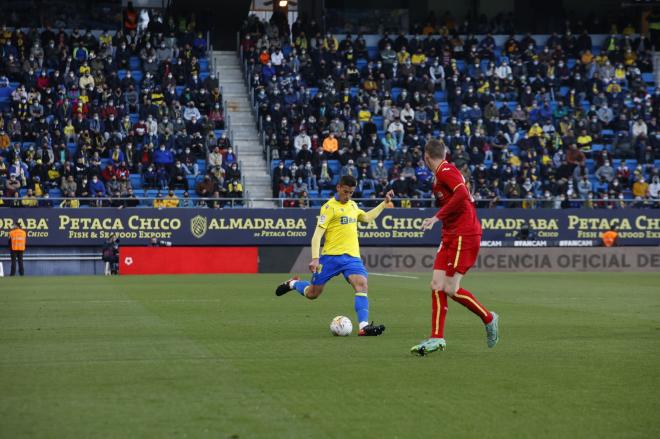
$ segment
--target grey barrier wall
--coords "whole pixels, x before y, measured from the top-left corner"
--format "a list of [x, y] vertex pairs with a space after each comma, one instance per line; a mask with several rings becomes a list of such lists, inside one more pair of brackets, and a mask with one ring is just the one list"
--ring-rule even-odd
[[[101, 260], [101, 249], [92, 247], [76, 248], [78, 247], [29, 247], [24, 256], [25, 275], [32, 276], [79, 275], [104, 275], [104, 264]], [[2, 264], [5, 276], [9, 276], [10, 272], [10, 254], [3, 248], [0, 252], [0, 264]]]
[[[599, 248], [481, 248], [477, 262], [471, 270], [478, 272], [614, 272], [622, 271], [645, 272], [656, 272], [660, 270], [660, 247], [601, 247]], [[368, 271], [384, 273], [395, 272], [430, 272], [433, 268], [433, 264], [437, 248], [433, 247], [362, 247], [360, 253]], [[294, 273], [308, 273], [307, 266], [311, 257], [310, 249], [303, 247], [289, 270]], [[271, 266], [266, 261], [260, 263], [260, 270], [268, 270]], [[282, 257], [277, 262], [273, 261], [272, 265], [280, 270], [282, 265]], [[277, 253], [270, 249], [269, 253]]]
[[[554, 248], [517, 248], [513, 247], [491, 248], [481, 248], [478, 259], [472, 272], [577, 272], [581, 271], [602, 272], [630, 271], [637, 272], [660, 272], [660, 247], [642, 247]], [[25, 256], [26, 275], [103, 275], [104, 271], [100, 248], [80, 247], [57, 248], [36, 247], [28, 249]], [[437, 247], [361, 247], [361, 254], [366, 267], [369, 271], [377, 273], [402, 272], [431, 272]], [[259, 273], [280, 273], [287, 272], [307, 274], [311, 255], [309, 247], [291, 246], [265, 246], [259, 248]], [[0, 251], [0, 261], [3, 265], [5, 276], [9, 275], [9, 255], [4, 249]]]

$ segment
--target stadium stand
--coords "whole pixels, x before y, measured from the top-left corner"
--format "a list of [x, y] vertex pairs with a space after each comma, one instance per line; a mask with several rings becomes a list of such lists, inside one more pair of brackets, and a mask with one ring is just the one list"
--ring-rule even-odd
[[191, 207], [196, 206], [222, 207], [242, 205], [243, 185], [237, 157], [224, 130], [223, 96], [207, 56], [207, 39], [182, 17], [164, 17], [154, 13], [147, 27], [127, 21], [125, 9], [123, 25], [116, 31], [98, 30], [4, 27], [0, 30], [0, 196], [0, 207], [59, 206], [64, 207], [111, 206]]
[[240, 47], [264, 140], [264, 153], [272, 160], [273, 194], [289, 206], [314, 204], [329, 196], [339, 176], [350, 172], [359, 179], [358, 198], [380, 198], [388, 187], [394, 189], [402, 207], [429, 206], [432, 173], [424, 166], [422, 148], [429, 137], [441, 137], [450, 148], [451, 160], [461, 169], [479, 207], [575, 207], [614, 208], [626, 205], [657, 207], [659, 198], [660, 134], [657, 130], [660, 90], [654, 88], [649, 40], [635, 34], [632, 28], [599, 39], [597, 46], [586, 29], [561, 34], [504, 36], [464, 34], [449, 31], [444, 24], [423, 28], [424, 35], [382, 35], [371, 45], [363, 34], [323, 35], [314, 22], [296, 21], [288, 34], [286, 29], [251, 16], [243, 26]]

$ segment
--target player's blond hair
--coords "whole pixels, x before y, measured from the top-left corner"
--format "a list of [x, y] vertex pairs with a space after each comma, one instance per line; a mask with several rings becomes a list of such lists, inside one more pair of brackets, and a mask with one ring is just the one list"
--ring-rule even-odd
[[443, 141], [444, 140], [438, 139], [430, 139], [426, 144], [424, 149], [428, 156], [435, 159], [441, 159], [441, 160], [445, 159], [446, 153], [446, 146]]

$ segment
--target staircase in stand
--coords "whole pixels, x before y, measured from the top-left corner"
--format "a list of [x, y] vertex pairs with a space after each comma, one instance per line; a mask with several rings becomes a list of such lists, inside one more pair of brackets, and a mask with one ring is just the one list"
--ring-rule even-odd
[[272, 190], [269, 166], [263, 155], [263, 148], [257, 128], [257, 121], [251, 109], [248, 91], [240, 64], [240, 60], [236, 51], [214, 51], [213, 55], [217, 73], [226, 105], [225, 112], [226, 127], [230, 132], [234, 142], [233, 146], [241, 163], [241, 170], [244, 181], [244, 192], [249, 200], [247, 204], [249, 207], [262, 208], [270, 208], [275, 206], [275, 202], [259, 200], [265, 198], [272, 198]]

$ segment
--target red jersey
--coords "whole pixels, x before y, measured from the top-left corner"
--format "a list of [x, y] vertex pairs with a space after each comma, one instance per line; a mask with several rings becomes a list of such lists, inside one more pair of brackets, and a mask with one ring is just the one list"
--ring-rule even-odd
[[466, 186], [464, 177], [454, 165], [446, 161], [442, 161], [435, 171], [433, 190], [434, 195], [440, 208], [436, 216], [442, 223], [442, 235], [444, 240], [459, 236], [482, 235], [482, 229], [476, 213], [472, 197]]

